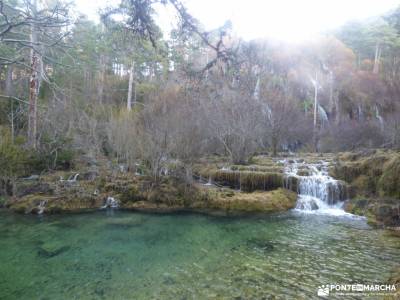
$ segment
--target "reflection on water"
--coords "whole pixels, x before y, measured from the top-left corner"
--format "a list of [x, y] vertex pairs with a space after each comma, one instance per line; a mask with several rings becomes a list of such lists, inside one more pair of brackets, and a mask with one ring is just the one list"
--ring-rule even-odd
[[35, 217], [14, 215], [4, 212], [0, 213], [0, 299], [203, 299], [207, 298], [228, 299], [238, 299], [261, 298], [274, 295], [298, 298], [315, 298], [317, 287], [322, 284], [359, 282], [366, 283], [384, 282], [394, 266], [400, 264], [400, 248], [399, 239], [383, 235], [379, 230], [370, 230], [363, 219], [306, 214], [292, 212], [280, 215], [252, 218], [219, 218], [192, 214], [157, 215], [105, 211], [91, 214]]

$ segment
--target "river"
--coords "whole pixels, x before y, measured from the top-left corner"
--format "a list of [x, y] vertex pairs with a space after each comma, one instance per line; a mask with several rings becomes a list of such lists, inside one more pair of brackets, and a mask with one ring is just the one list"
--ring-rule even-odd
[[44, 216], [24, 216], [0, 211], [0, 299], [232, 299], [259, 299], [274, 296], [281, 298], [317, 298], [317, 286], [336, 283], [382, 283], [387, 281], [391, 269], [400, 263], [400, 239], [387, 235], [383, 231], [369, 228], [365, 219], [348, 215], [338, 216], [305, 213], [295, 210], [278, 215], [243, 217], [217, 217], [187, 213], [162, 215], [137, 213], [114, 210], [104, 210], [99, 212], [84, 214]]

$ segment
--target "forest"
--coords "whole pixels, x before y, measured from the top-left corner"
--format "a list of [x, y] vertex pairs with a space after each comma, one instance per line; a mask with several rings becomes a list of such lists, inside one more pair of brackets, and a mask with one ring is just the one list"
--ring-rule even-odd
[[[32, 223], [31, 233], [26, 219], [13, 219], [0, 209], [0, 241], [0, 247], [16, 247], [4, 228], [14, 222], [26, 230], [17, 231], [21, 241], [35, 239], [34, 227], [43, 235], [34, 248], [38, 258], [25, 263], [32, 266], [31, 279], [42, 270], [36, 260], [44, 259], [57, 270], [63, 263], [70, 267], [65, 273], [52, 275], [73, 278], [68, 287], [78, 299], [186, 299], [193, 293], [193, 299], [259, 299], [265, 295], [307, 298], [315, 296], [317, 285], [348, 281], [367, 284], [377, 280], [400, 286], [400, 263], [398, 235], [400, 224], [400, 6], [380, 15], [346, 23], [313, 39], [294, 43], [273, 38], [245, 39], [236, 33], [230, 19], [218, 28], [209, 31], [180, 0], [115, 0], [95, 13], [96, 19], [79, 12], [74, 2], [62, 0], [0, 0], [0, 208], [25, 214], [50, 215], [46, 224]], [[108, 261], [100, 260], [116, 249], [99, 237], [94, 241], [104, 248], [104, 257], [89, 258], [93, 245], [80, 246], [83, 252], [76, 254], [74, 249], [100, 225], [106, 228], [99, 236], [112, 230], [128, 232], [144, 240], [143, 244], [125, 241], [119, 249], [127, 255], [116, 254]], [[294, 223], [272, 216], [261, 220], [243, 219], [244, 227], [188, 215], [180, 220], [168, 213], [188, 210], [214, 215], [245, 213], [286, 213]], [[111, 271], [111, 261], [136, 262], [132, 249], [151, 253], [156, 262], [147, 269], [138, 262], [132, 274], [141, 275], [134, 281], [135, 295], [121, 276], [122, 269]], [[0, 299], [28, 299], [29, 280], [0, 280]], [[305, 241], [311, 237], [322, 250], [336, 238], [330, 236], [336, 230], [338, 243], [332, 246], [331, 255], [336, 255], [321, 275], [311, 271], [313, 257], [327, 258]], [[82, 228], [73, 238], [67, 231], [75, 229], [64, 217], [53, 217], [59, 213], [104, 209], [109, 213], [117, 208], [123, 209], [110, 220], [96, 214], [71, 216]], [[162, 238], [175, 232], [186, 237], [184, 228], [192, 228], [197, 240], [192, 245], [183, 239], [181, 248]], [[303, 262], [297, 262], [294, 242], [276, 240], [290, 235], [294, 225], [305, 248]], [[158, 24], [158, 11], [173, 11], [175, 25], [169, 33]], [[56, 287], [48, 286], [46, 292], [34, 289], [34, 297], [69, 298]], [[166, 262], [177, 250], [179, 260], [170, 262], [189, 273], [169, 273]], [[0, 254], [0, 272], [19, 272], [6, 263], [12, 253]], [[89, 261], [79, 267], [81, 278], [72, 276], [74, 254]], [[291, 268], [299, 272], [292, 281], [282, 279], [283, 291], [275, 280]], [[187, 250], [201, 257], [201, 251], [210, 251], [209, 261], [192, 262]], [[56, 232], [51, 222], [59, 223], [65, 240], [49, 241]], [[220, 250], [209, 250], [207, 243], [219, 243], [225, 229], [228, 233]], [[251, 272], [239, 256], [240, 251], [255, 261]], [[392, 233], [378, 246], [380, 233], [376, 228], [388, 228]], [[380, 250], [387, 259], [362, 266], [362, 262], [378, 256]], [[212, 267], [227, 251], [231, 254], [218, 270]], [[309, 212], [308, 226], [302, 223], [303, 214], [292, 216], [291, 211]], [[343, 230], [331, 218], [338, 215], [348, 228]], [[141, 212], [167, 213], [164, 220]], [[208, 281], [212, 273], [218, 274], [219, 285]], [[285, 255], [295, 260], [295, 266], [286, 266]], [[371, 233], [359, 235], [357, 229], [366, 227]], [[270, 275], [261, 275], [255, 271], [258, 265]], [[265, 233], [263, 238], [254, 235], [253, 228]], [[303, 274], [298, 268], [304, 264], [310, 273]], [[110, 239], [119, 244], [118, 233]], [[238, 279], [230, 276], [238, 272], [243, 275]], [[47, 279], [38, 276], [36, 285]], [[91, 278], [97, 271], [101, 279]], [[300, 282], [314, 288], [299, 287]], [[265, 266], [267, 253], [271, 263]], [[140, 212], [131, 215], [124, 210]], [[278, 272], [275, 263], [284, 269]], [[358, 249], [354, 259], [352, 249]]]
[[[295, 46], [272, 40], [243, 41], [231, 33], [229, 24], [210, 32], [202, 31], [201, 26], [179, 2], [171, 1], [179, 13], [179, 28], [174, 29], [169, 40], [165, 39], [153, 19], [153, 1], [124, 1], [118, 6], [105, 11], [99, 24], [90, 21], [83, 15], [73, 18], [66, 3], [52, 0], [45, 6], [24, 1], [1, 1], [1, 104], [2, 156], [1, 169], [17, 175], [27, 170], [24, 161], [36, 171], [68, 167], [76, 155], [103, 155], [132, 166], [139, 161], [155, 177], [159, 176], [164, 160], [179, 159], [188, 169], [196, 158], [212, 154], [227, 155], [234, 162], [247, 162], [255, 153], [287, 151], [313, 151], [330, 152], [378, 147], [396, 148], [400, 146], [399, 88], [400, 9], [364, 23], [351, 23], [311, 43]], [[118, 22], [114, 15], [122, 16]]]

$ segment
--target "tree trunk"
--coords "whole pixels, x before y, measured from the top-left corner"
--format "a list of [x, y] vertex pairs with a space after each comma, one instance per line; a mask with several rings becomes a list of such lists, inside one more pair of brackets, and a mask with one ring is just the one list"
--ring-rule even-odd
[[13, 86], [12, 81], [13, 69], [14, 69], [13, 65], [8, 65], [7, 68], [6, 78], [5, 85], [5, 92], [7, 96], [13, 96]]
[[[37, 130], [37, 105], [39, 89], [40, 79], [40, 56], [37, 50], [38, 46], [38, 29], [36, 23], [32, 21], [30, 39], [31, 44], [30, 63], [30, 71], [29, 90], [29, 104], [28, 127], [28, 145], [34, 149], [36, 148]], [[37, 10], [37, 0], [33, 0], [32, 5], [32, 14], [33, 18], [36, 18]]]
[[84, 73], [84, 84], [83, 82], [84, 90], [84, 94], [86, 99], [87, 99], [93, 100], [91, 93], [92, 91], [91, 78], [89, 70], [86, 68], [85, 67], [83, 71]]
[[[128, 91], [127, 104], [127, 108], [129, 112], [132, 108], [132, 93], [134, 81], [134, 62], [132, 62], [131, 67], [129, 71], [129, 82]], [[135, 93], [136, 95], [136, 90]], [[136, 99], [135, 100], [136, 102]]]
[[[14, 90], [12, 82], [13, 66], [14, 65], [8, 65], [7, 68], [6, 78], [5, 85], [5, 91], [6, 95], [12, 97], [14, 94]], [[11, 114], [10, 118], [11, 128], [11, 135], [12, 143], [14, 143], [15, 130], [14, 129], [14, 99], [10, 97]]]
[[272, 144], [273, 156], [276, 157], [277, 155], [278, 142], [278, 138], [275, 136], [273, 136], [272, 139]]
[[98, 94], [98, 100], [101, 105], [103, 102], [104, 89], [105, 75], [105, 59], [104, 55], [101, 55], [100, 58], [100, 68], [99, 75]]
[[190, 165], [185, 165], [185, 181], [186, 183], [191, 185], [193, 182], [193, 177], [192, 166]]

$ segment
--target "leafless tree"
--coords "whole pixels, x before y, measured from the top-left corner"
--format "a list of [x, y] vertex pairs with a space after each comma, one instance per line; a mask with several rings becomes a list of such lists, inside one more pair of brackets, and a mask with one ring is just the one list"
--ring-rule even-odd
[[[72, 23], [68, 15], [68, 5], [58, 0], [54, 2], [50, 5], [43, 3], [38, 4], [38, 0], [24, 0], [19, 7], [12, 6], [5, 1], [0, 1], [0, 41], [7, 45], [11, 45], [15, 49], [9, 57], [0, 57], [0, 63], [9, 65], [14, 64], [25, 67], [30, 76], [29, 83], [28, 135], [28, 143], [32, 148], [36, 148], [37, 132], [37, 121], [38, 97], [41, 81], [44, 80], [54, 87], [47, 77], [45, 65], [54, 61], [49, 54], [56, 49], [62, 49], [66, 48], [64, 41], [69, 32], [66, 27]], [[27, 54], [29, 57], [29, 64], [25, 63]]]

